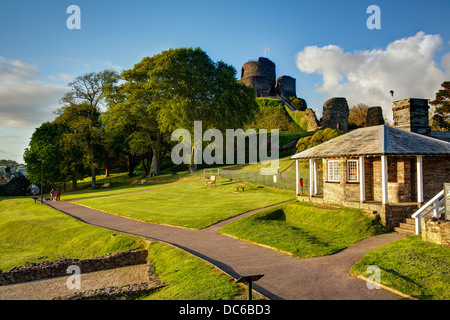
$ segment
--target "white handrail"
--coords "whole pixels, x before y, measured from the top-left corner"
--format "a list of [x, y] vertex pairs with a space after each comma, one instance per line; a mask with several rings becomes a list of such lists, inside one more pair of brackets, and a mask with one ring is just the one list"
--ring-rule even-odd
[[[426, 216], [432, 211], [434, 212], [433, 215], [434, 218], [439, 218], [440, 214], [444, 211], [444, 208], [440, 209], [440, 207], [444, 202], [444, 190], [440, 192], [434, 197], [413, 214], [412, 216], [415, 220], [415, 234], [417, 235], [421, 233], [421, 218]], [[428, 209], [424, 214], [423, 212], [427, 209]], [[430, 208], [428, 207], [433, 206]]]

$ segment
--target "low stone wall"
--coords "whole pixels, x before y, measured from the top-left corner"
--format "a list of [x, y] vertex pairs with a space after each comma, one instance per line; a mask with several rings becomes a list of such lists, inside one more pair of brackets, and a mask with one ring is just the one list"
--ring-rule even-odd
[[69, 266], [74, 265], [78, 266], [82, 273], [87, 273], [104, 270], [146, 263], [148, 252], [147, 250], [136, 250], [132, 251], [126, 251], [113, 254], [109, 254], [101, 257], [96, 257], [84, 260], [74, 259], [63, 259], [51, 261], [47, 261], [40, 263], [34, 263], [14, 268], [7, 272], [0, 272], [0, 285], [5, 285], [43, 279], [54, 277], [66, 276], [68, 275], [67, 270]]
[[450, 247], [450, 222], [440, 219], [426, 218], [422, 218], [421, 222], [422, 230], [422, 240], [425, 241], [434, 243], [448, 247]]

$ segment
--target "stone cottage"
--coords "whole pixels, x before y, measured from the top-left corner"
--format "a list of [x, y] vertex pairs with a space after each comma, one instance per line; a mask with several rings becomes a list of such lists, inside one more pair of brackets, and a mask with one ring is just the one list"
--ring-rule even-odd
[[[432, 132], [428, 124], [428, 99], [406, 99], [393, 102], [394, 127], [379, 125], [357, 129], [336, 138], [292, 156], [296, 161], [297, 179], [309, 180], [309, 195], [301, 195], [297, 186], [297, 197], [300, 201], [333, 204], [364, 209], [379, 216], [382, 222], [389, 227], [396, 227], [421, 206], [442, 190], [444, 182], [450, 182], [450, 143], [449, 134]], [[300, 177], [299, 164], [301, 160], [309, 160], [309, 177]], [[318, 167], [322, 168], [321, 174]]]

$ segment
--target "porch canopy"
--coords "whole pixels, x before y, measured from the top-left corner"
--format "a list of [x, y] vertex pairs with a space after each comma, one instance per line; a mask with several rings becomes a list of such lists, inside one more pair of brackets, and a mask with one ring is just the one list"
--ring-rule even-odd
[[[359, 157], [359, 164], [360, 176], [364, 178], [364, 156], [377, 156], [381, 157], [382, 167], [382, 202], [388, 204], [387, 169], [387, 156], [416, 156], [417, 160], [417, 202], [423, 202], [423, 181], [422, 156], [426, 155], [441, 156], [450, 156], [450, 143], [442, 140], [423, 135], [402, 130], [384, 125], [377, 125], [379, 126], [366, 127], [354, 130], [314, 147], [294, 155], [290, 158], [296, 161], [297, 182], [299, 181], [299, 160], [310, 160], [310, 195], [317, 194], [318, 190], [317, 177], [317, 167], [316, 160], [326, 158], [355, 157]], [[365, 202], [364, 179], [360, 180], [360, 200]], [[297, 183], [297, 195], [299, 193], [299, 187]]]

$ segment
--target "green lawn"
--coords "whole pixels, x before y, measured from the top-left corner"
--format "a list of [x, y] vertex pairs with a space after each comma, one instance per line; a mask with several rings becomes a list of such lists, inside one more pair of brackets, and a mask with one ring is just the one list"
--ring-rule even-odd
[[386, 232], [387, 229], [360, 210], [328, 207], [296, 202], [275, 208], [241, 219], [222, 228], [220, 232], [269, 246], [292, 254], [293, 256], [303, 258], [327, 255], [335, 253], [367, 237]]
[[450, 248], [427, 242], [422, 241], [420, 236], [410, 236], [386, 245], [365, 255], [360, 261], [353, 266], [351, 271], [356, 274], [362, 275], [368, 278], [372, 275], [367, 273], [368, 266], [373, 265], [377, 266], [381, 269], [380, 279], [382, 284], [395, 289], [405, 294], [422, 299], [441, 300], [450, 300]]
[[198, 258], [170, 245], [157, 242], [147, 243], [142, 238], [104, 229], [86, 224], [49, 207], [34, 203], [34, 200], [26, 198], [0, 198], [0, 269], [5, 272], [16, 266], [32, 263], [70, 258], [84, 259], [122, 251], [144, 248], [148, 248], [149, 254], [148, 258], [154, 267], [154, 271], [158, 279], [162, 280], [168, 285], [150, 294], [141, 295], [140, 299], [168, 300], [241, 300], [246, 298], [245, 288], [235, 283], [233, 278], [225, 274], [210, 264]]
[[146, 244], [139, 238], [88, 225], [64, 214], [45, 205], [41, 205], [28, 198], [11, 198], [0, 198], [0, 270], [7, 271], [13, 267], [31, 263], [67, 258], [85, 259], [110, 253], [141, 248]]
[[61, 199], [63, 201], [72, 201], [84, 199], [101, 197], [121, 194], [134, 192], [139, 191], [149, 190], [162, 187], [171, 186], [175, 184], [185, 183], [190, 180], [175, 180], [177, 181], [163, 182], [150, 182], [142, 185], [138, 184], [122, 184], [118, 186], [114, 187], [99, 189], [90, 189], [71, 192], [65, 193], [67, 194], [62, 194]]
[[140, 297], [141, 299], [148, 300], [241, 300], [246, 299], [246, 292], [245, 288], [235, 283], [233, 278], [225, 274], [214, 266], [183, 251], [164, 243], [153, 242], [149, 247], [149, 259], [152, 263], [154, 267], [154, 271], [159, 279], [169, 284], [161, 289], [152, 294]]
[[125, 194], [81, 200], [77, 203], [116, 214], [148, 222], [166, 224], [196, 229], [201, 229], [226, 219], [248, 211], [295, 199], [295, 193], [249, 184], [248, 182], [244, 192], [235, 193], [238, 182], [218, 178], [215, 188], [205, 188], [205, 181], [180, 185], [176, 184], [169, 188], [134, 194]]

